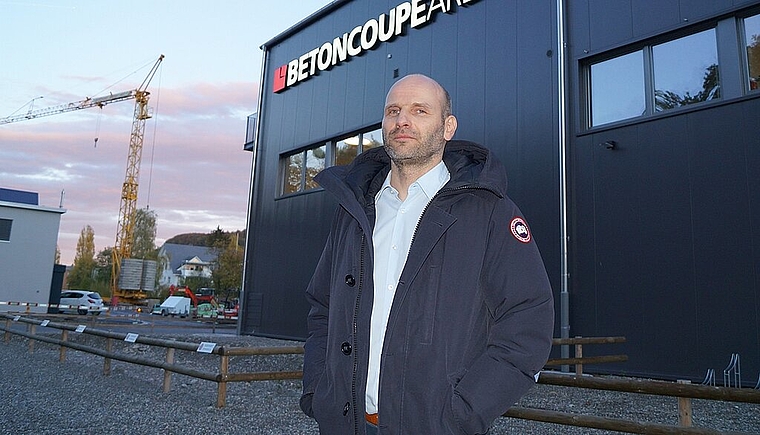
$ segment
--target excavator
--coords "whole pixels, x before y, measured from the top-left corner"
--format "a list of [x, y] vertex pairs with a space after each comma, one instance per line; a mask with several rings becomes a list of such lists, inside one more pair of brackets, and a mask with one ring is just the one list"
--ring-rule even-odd
[[141, 288], [121, 288], [120, 283], [123, 261], [131, 258], [134, 235], [135, 213], [137, 202], [140, 168], [146, 119], [152, 118], [148, 108], [149, 94], [147, 88], [164, 58], [163, 53], [156, 61], [140, 86], [135, 89], [96, 98], [88, 98], [75, 102], [34, 110], [0, 119], [0, 125], [84, 109], [95, 107], [103, 107], [112, 103], [135, 99], [135, 107], [132, 128], [129, 145], [125, 178], [122, 187], [121, 197], [115, 244], [112, 253], [112, 272], [111, 281], [112, 301], [115, 299], [129, 303], [143, 304], [148, 294]]
[[200, 288], [197, 293], [193, 292], [188, 286], [180, 287], [171, 285], [169, 288], [169, 296], [181, 296], [189, 298], [193, 307], [196, 311], [198, 316], [204, 317], [203, 313], [198, 312], [201, 305], [204, 304], [210, 304], [211, 312], [207, 313], [210, 317], [212, 313], [217, 312], [219, 307], [214, 295], [214, 289], [208, 288]]

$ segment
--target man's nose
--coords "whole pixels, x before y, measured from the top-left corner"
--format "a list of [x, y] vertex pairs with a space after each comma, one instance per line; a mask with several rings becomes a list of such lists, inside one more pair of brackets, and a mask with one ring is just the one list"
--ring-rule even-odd
[[400, 111], [396, 119], [396, 125], [399, 126], [408, 126], [410, 121], [410, 119], [407, 112], [402, 110], [403, 111]]

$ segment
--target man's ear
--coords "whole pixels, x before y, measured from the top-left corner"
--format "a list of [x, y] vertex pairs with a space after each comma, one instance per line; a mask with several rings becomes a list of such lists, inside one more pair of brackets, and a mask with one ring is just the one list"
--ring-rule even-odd
[[456, 117], [453, 115], [449, 115], [444, 122], [444, 139], [447, 141], [451, 140], [455, 133], [458, 125]]

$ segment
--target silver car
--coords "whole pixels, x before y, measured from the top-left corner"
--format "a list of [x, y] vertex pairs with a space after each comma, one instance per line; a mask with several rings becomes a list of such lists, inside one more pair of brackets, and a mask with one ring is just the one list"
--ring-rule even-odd
[[60, 313], [71, 313], [75, 312], [82, 315], [92, 313], [96, 315], [105, 310], [102, 299], [99, 293], [87, 290], [63, 290], [60, 297], [59, 310]]

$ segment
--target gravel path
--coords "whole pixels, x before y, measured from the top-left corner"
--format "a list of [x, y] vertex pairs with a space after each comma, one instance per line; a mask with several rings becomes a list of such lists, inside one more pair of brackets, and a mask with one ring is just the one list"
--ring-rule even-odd
[[[318, 435], [316, 424], [299, 411], [300, 381], [269, 381], [228, 384], [226, 408], [216, 409], [216, 383], [173, 373], [171, 391], [165, 395], [162, 391], [163, 372], [159, 369], [113, 361], [111, 376], [103, 376], [103, 358], [69, 349], [65, 363], [59, 362], [58, 347], [36, 341], [33, 353], [28, 353], [27, 339], [14, 335], [9, 343], [0, 343], [0, 387], [4, 396], [0, 410], [0, 434], [291, 434]], [[677, 425], [677, 399], [670, 398], [537, 385], [519, 404], [524, 406], [609, 417]], [[760, 434], [760, 405], [695, 400], [693, 406], [694, 425], [707, 428]], [[619, 433], [505, 418], [500, 418], [492, 428], [489, 434], [543, 434], [596, 435]], [[230, 372], [284, 370], [300, 370], [301, 356], [234, 357], [230, 364]], [[212, 336], [186, 336], [178, 339], [193, 342], [207, 341], [234, 346], [264, 346], [291, 345], [296, 343], [266, 338], [217, 334]], [[207, 371], [218, 371], [218, 357], [177, 351], [176, 363]], [[139, 344], [115, 343], [114, 351], [162, 361], [166, 351]], [[102, 339], [71, 333], [70, 340], [103, 348]]]

